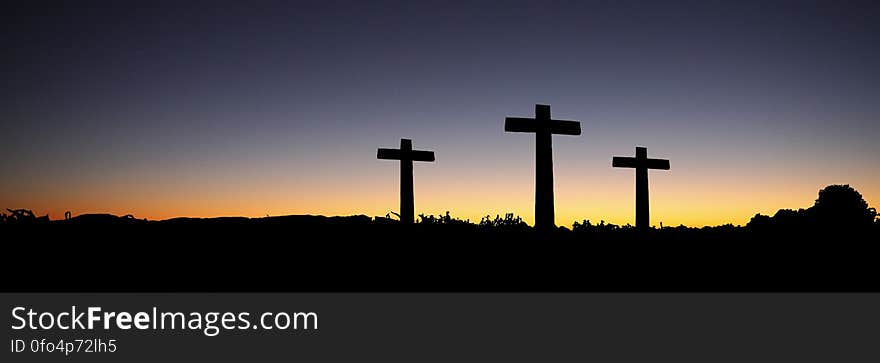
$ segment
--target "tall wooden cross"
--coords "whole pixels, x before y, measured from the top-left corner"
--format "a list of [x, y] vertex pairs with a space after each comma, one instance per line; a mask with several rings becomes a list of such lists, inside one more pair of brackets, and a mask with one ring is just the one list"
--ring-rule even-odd
[[653, 169], [670, 170], [670, 165], [669, 160], [659, 159], [651, 159], [647, 158], [647, 148], [643, 147], [636, 147], [636, 157], [613, 157], [612, 164], [613, 167], [636, 168], [636, 228], [643, 230], [648, 229], [650, 225], [649, 218], [649, 198], [648, 175], [648, 169]]
[[412, 150], [412, 141], [409, 139], [401, 139], [400, 144], [400, 149], [393, 149], [379, 148], [377, 154], [378, 159], [400, 160], [400, 220], [404, 223], [414, 223], [414, 218], [413, 174], [413, 161], [434, 162], [435, 160], [434, 152], [430, 151]]
[[536, 134], [536, 161], [535, 204], [535, 228], [545, 230], [555, 228], [554, 211], [553, 180], [552, 151], [552, 134], [571, 135], [581, 135], [580, 121], [554, 120], [550, 118], [550, 106], [537, 104], [535, 108], [535, 118], [507, 117], [505, 121], [505, 132], [527, 132]]

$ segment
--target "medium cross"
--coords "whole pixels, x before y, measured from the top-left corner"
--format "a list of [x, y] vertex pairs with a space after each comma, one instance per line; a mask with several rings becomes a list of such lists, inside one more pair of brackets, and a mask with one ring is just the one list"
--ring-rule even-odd
[[553, 182], [552, 149], [552, 134], [573, 135], [581, 135], [580, 121], [554, 120], [550, 118], [550, 106], [537, 104], [535, 108], [535, 118], [507, 117], [505, 121], [505, 132], [527, 132], [536, 134], [535, 215], [535, 228], [545, 230], [555, 228], [554, 211]]
[[653, 169], [670, 170], [670, 165], [669, 160], [659, 159], [651, 159], [647, 158], [647, 148], [643, 147], [636, 147], [636, 157], [613, 157], [612, 164], [613, 167], [636, 168], [636, 228], [642, 230], [648, 229], [650, 225], [649, 218], [649, 199], [648, 176], [648, 169]]
[[414, 223], [414, 218], [413, 174], [413, 161], [434, 162], [435, 160], [434, 152], [430, 151], [412, 150], [412, 141], [409, 139], [401, 139], [400, 144], [400, 149], [391, 149], [379, 148], [377, 154], [378, 159], [400, 160], [400, 220], [404, 223]]

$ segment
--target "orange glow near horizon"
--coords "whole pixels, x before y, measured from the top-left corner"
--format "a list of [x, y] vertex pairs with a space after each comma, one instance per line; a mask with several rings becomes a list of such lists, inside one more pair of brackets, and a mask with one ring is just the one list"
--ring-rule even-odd
[[[304, 180], [292, 174], [269, 178], [203, 183], [197, 179], [170, 183], [168, 179], [156, 183], [116, 182], [94, 187], [86, 185], [68, 185], [63, 188], [46, 186], [5, 198], [3, 208], [29, 208], [39, 215], [49, 214], [51, 219], [62, 219], [66, 210], [75, 215], [91, 213], [132, 214], [136, 217], [157, 220], [179, 217], [208, 217], [231, 216], [259, 217], [298, 214], [383, 216], [398, 209], [398, 179], [396, 163], [377, 163], [372, 165], [379, 172], [365, 173], [355, 181], [337, 178]], [[871, 207], [880, 205], [880, 187], [871, 181], [877, 177], [869, 175], [859, 180], [836, 180], [815, 176], [787, 176], [782, 173], [770, 173], [772, 182], [761, 181], [756, 177], [725, 175], [695, 174], [677, 170], [673, 159], [671, 172], [651, 171], [650, 176], [652, 224], [699, 226], [727, 224], [744, 225], [757, 213], [772, 215], [779, 209], [807, 208], [813, 204], [819, 189], [831, 184], [850, 184], [859, 191]], [[496, 173], [474, 176], [475, 180], [468, 182], [466, 177], [443, 175], [445, 168], [417, 166], [415, 174], [416, 213], [440, 215], [448, 211], [454, 217], [477, 222], [483, 217], [515, 213], [531, 224], [533, 220], [533, 175], [529, 169], [518, 170], [503, 168]], [[570, 227], [573, 221], [589, 220], [594, 223], [601, 221], [622, 225], [634, 223], [634, 175], [630, 169], [609, 169], [597, 174], [558, 167], [555, 178], [556, 224]]]
[[[260, 217], [298, 214], [383, 216], [398, 209], [399, 163], [375, 158], [375, 147], [395, 146], [386, 137], [372, 136], [356, 140], [344, 150], [329, 148], [320, 153], [304, 153], [295, 147], [281, 146], [251, 154], [183, 155], [168, 159], [146, 158], [140, 163], [126, 161], [115, 168], [90, 168], [62, 174], [35, 175], [28, 183], [9, 183], [0, 192], [0, 208], [26, 208], [54, 219], [62, 219], [66, 210], [73, 214], [106, 213], [158, 220], [179, 217], [208, 217], [231, 216]], [[840, 147], [821, 149], [809, 144], [777, 147], [769, 139], [746, 150], [737, 145], [746, 142], [732, 137], [710, 144], [697, 142], [683, 143], [659, 135], [649, 141], [649, 157], [670, 159], [671, 171], [649, 171], [651, 224], [699, 226], [728, 224], [745, 225], [756, 213], [771, 215], [779, 210], [811, 207], [820, 189], [832, 184], [849, 184], [861, 193], [870, 206], [880, 207], [880, 169], [863, 167], [871, 162], [862, 150]], [[478, 222], [483, 217], [515, 213], [531, 225], [534, 217], [534, 151], [532, 138], [507, 135], [489, 130], [484, 137], [456, 140], [452, 147], [443, 135], [415, 135], [415, 148], [437, 151], [437, 162], [414, 165], [415, 214], [444, 214], [448, 210], [453, 217]], [[575, 221], [589, 220], [594, 223], [634, 224], [634, 170], [611, 167], [611, 155], [632, 155], [633, 149], [626, 134], [612, 134], [600, 139], [588, 128], [585, 136], [554, 139], [554, 171], [556, 224], [569, 227]]]

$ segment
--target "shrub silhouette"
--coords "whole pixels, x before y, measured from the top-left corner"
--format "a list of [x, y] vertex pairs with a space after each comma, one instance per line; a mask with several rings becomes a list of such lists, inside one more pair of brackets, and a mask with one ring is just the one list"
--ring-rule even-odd
[[0, 223], [18, 224], [22, 224], [45, 223], [50, 221], [48, 215], [41, 216], [37, 216], [29, 209], [7, 209], [6, 209], [10, 214], [0, 213]]
[[870, 226], [876, 217], [876, 210], [868, 207], [868, 205], [860, 193], [848, 185], [831, 185], [819, 191], [819, 195], [815, 202], [814, 206], [807, 211], [814, 221], [833, 227], [853, 227], [860, 228]]
[[590, 220], [584, 220], [580, 223], [575, 221], [572, 226], [572, 231], [579, 232], [606, 232], [618, 230], [626, 230], [634, 228], [634, 227], [628, 224], [622, 227], [611, 223], [606, 224], [604, 220], [600, 220], [600, 224], [592, 224]]
[[757, 231], [794, 232], [806, 232], [819, 231], [842, 234], [853, 233], [860, 233], [879, 223], [874, 221], [877, 217], [876, 209], [870, 208], [860, 193], [848, 185], [830, 185], [820, 190], [813, 206], [807, 209], [792, 210], [788, 209], [781, 209], [772, 217], [758, 214], [751, 219], [746, 227]]
[[432, 215], [419, 214], [418, 217], [417, 223], [421, 224], [432, 225], [452, 225], [450, 224], [466, 225], [471, 224], [469, 220], [463, 220], [456, 218], [450, 216], [450, 212], [446, 210], [445, 214], [438, 217], [435, 217], [432, 213]]
[[508, 228], [517, 228], [528, 227], [528, 225], [524, 222], [520, 216], [515, 216], [514, 213], [506, 213], [503, 219], [498, 215], [492, 220], [488, 214], [482, 218], [479, 225], [485, 227]]

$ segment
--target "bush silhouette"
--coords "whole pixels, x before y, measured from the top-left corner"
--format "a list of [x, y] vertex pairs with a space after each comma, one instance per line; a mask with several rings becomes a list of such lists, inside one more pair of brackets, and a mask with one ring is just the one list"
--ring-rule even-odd
[[633, 227], [628, 224], [622, 227], [611, 223], [606, 224], [604, 220], [600, 220], [600, 223], [593, 225], [590, 220], [583, 220], [584, 221], [580, 222], [575, 221], [572, 226], [572, 231], [579, 232], [606, 232], [613, 231], [621, 229], [632, 229]]
[[454, 224], [461, 225], [465, 225], [470, 224], [470, 220], [464, 220], [456, 218], [450, 216], [450, 212], [446, 210], [445, 214], [438, 217], [435, 217], [432, 213], [432, 215], [419, 214], [418, 217], [417, 223], [421, 224], [432, 225], [450, 225]]
[[851, 227], [860, 228], [870, 226], [876, 217], [876, 210], [868, 207], [868, 205], [860, 193], [848, 185], [831, 185], [819, 191], [819, 195], [815, 202], [814, 206], [809, 209], [808, 212], [814, 221], [833, 227]]
[[21, 224], [46, 223], [50, 221], [48, 215], [40, 216], [36, 216], [30, 209], [8, 209], [7, 207], [8, 214], [0, 212], [0, 223]]
[[479, 225], [485, 227], [527, 227], [527, 225], [520, 216], [515, 216], [514, 213], [506, 213], [503, 219], [498, 215], [493, 219], [488, 215], [482, 218]]
[[860, 193], [848, 185], [830, 185], [820, 190], [813, 206], [807, 209], [792, 210], [788, 209], [781, 209], [772, 217], [758, 214], [750, 220], [747, 227], [756, 231], [774, 231], [778, 233], [789, 232], [802, 232], [809, 233], [815, 231], [840, 234], [859, 233], [871, 229], [872, 225], [878, 225], [875, 221], [877, 214], [875, 208], [870, 208]]

